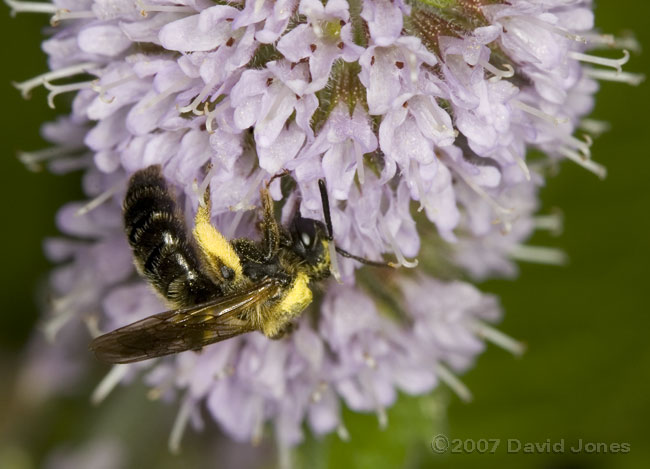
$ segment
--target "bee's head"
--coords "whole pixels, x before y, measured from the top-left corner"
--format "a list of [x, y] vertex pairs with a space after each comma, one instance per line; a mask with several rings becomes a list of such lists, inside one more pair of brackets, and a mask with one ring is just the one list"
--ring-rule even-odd
[[326, 243], [329, 239], [328, 232], [324, 224], [316, 220], [308, 218], [304, 218], [297, 214], [292, 223], [290, 229], [292, 240], [292, 251], [312, 266], [316, 266], [324, 262], [327, 254], [326, 249]]

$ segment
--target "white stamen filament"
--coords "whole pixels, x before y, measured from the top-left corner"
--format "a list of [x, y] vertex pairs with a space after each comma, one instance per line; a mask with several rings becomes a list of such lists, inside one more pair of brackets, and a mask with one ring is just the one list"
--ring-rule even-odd
[[97, 18], [94, 12], [90, 10], [71, 11], [67, 9], [60, 8], [53, 4], [45, 2], [28, 2], [9, 0], [5, 0], [5, 2], [11, 9], [11, 16], [14, 17], [18, 13], [39, 13], [52, 14], [50, 21], [51, 26], [56, 26], [60, 20], [87, 18]]
[[330, 240], [328, 244], [328, 248], [330, 259], [330, 272], [338, 284], [343, 284], [341, 277], [338, 262], [337, 254], [334, 240]]
[[10, 0], [5, 0], [5, 2], [11, 9], [11, 16], [14, 17], [18, 13], [42, 13], [55, 14], [59, 8], [51, 3], [43, 2], [29, 2]]
[[218, 73], [212, 80], [203, 87], [201, 91], [197, 97], [192, 100], [189, 105], [182, 107], [178, 109], [180, 113], [184, 113], [191, 112], [196, 115], [203, 115], [205, 111], [205, 106], [204, 110], [198, 111], [198, 108], [200, 104], [214, 89], [220, 80], [221, 78]]
[[399, 264], [407, 268], [415, 268], [418, 264], [417, 258], [412, 261], [407, 260], [403, 254], [397, 242], [391, 232], [385, 221], [383, 216], [379, 214], [378, 218], [380, 229], [386, 238], [390, 245], [393, 252], [397, 258]]
[[64, 310], [59, 310], [50, 318], [46, 321], [42, 329], [47, 341], [51, 343], [55, 343], [56, 336], [61, 329], [72, 319], [76, 312], [72, 309], [66, 309]]
[[457, 394], [459, 398], [465, 402], [469, 402], [472, 400], [472, 396], [471, 392], [467, 386], [454, 375], [447, 367], [440, 363], [437, 363], [436, 374], [453, 392]]
[[607, 67], [614, 68], [619, 74], [622, 73], [622, 66], [628, 62], [630, 58], [630, 54], [627, 50], [623, 50], [624, 57], [617, 59], [611, 59], [595, 56], [574, 51], [570, 51], [568, 54], [570, 58], [578, 61], [600, 65]]
[[364, 169], [364, 165], [363, 152], [359, 144], [356, 140], [352, 140], [353, 144], [356, 161], [357, 167], [357, 174], [360, 184], [363, 185], [365, 180]]
[[222, 101], [211, 111], [206, 112], [209, 103], [206, 100], [203, 112], [206, 116], [206, 129], [210, 135], [217, 129], [212, 126], [213, 121], [216, 122], [216, 115], [224, 108], [229, 106], [229, 101], [227, 98]]
[[50, 19], [50, 24], [56, 27], [61, 20], [86, 19], [93, 19], [97, 17], [95, 13], [91, 10], [81, 10], [73, 11], [66, 9], [58, 9], [54, 15]]
[[511, 353], [516, 356], [520, 356], [526, 351], [526, 345], [518, 341], [498, 330], [478, 320], [472, 320], [468, 322], [469, 328], [477, 335]]
[[140, 108], [138, 112], [141, 114], [145, 113], [147, 109], [159, 103], [177, 91], [181, 90], [193, 80], [192, 78], [188, 77], [184, 77], [179, 79], [173, 83], [167, 88], [159, 94], [155, 96], [143, 104]]
[[226, 233], [227, 238], [233, 238], [245, 211], [246, 211], [256, 208], [250, 206], [250, 201], [262, 182], [264, 177], [264, 172], [260, 171], [253, 179], [248, 190], [241, 201], [229, 209], [236, 212], [235, 216], [230, 225]]
[[28, 98], [31, 90], [45, 83], [58, 79], [71, 77], [78, 74], [86, 73], [90, 73], [98, 68], [98, 64], [91, 62], [85, 62], [83, 63], [74, 65], [51, 71], [19, 83], [13, 83], [14, 87], [20, 90], [24, 99]]
[[640, 85], [646, 78], [644, 74], [638, 74], [626, 72], [621, 72], [603, 69], [585, 68], [584, 71], [587, 76], [597, 80], [614, 82], [625, 83], [634, 86]]
[[180, 454], [180, 444], [192, 411], [194, 406], [194, 402], [190, 395], [189, 391], [182, 402], [175, 420], [169, 437], [168, 444], [169, 449], [172, 454]]
[[58, 333], [76, 314], [76, 309], [71, 306], [77, 303], [83, 303], [93, 296], [94, 292], [90, 286], [88, 281], [83, 282], [79, 282], [71, 291], [66, 294], [56, 298], [51, 301], [52, 309], [52, 313], [51, 317], [47, 319], [42, 327], [43, 332], [47, 340], [52, 343], [54, 342]]
[[556, 126], [560, 124], [568, 122], [568, 118], [558, 118], [546, 113], [541, 110], [526, 104], [520, 101], [516, 100], [511, 100], [511, 103], [516, 107], [525, 112], [541, 119], [547, 122]]
[[584, 36], [590, 44], [597, 45], [602, 45], [617, 49], [626, 49], [637, 53], [641, 52], [641, 46], [638, 40], [631, 36], [619, 37], [609, 34], [586, 33]]
[[458, 134], [458, 132], [452, 128], [451, 130], [446, 124], [445, 126], [443, 119], [439, 119], [440, 109], [433, 106], [432, 100], [426, 99], [424, 101], [424, 108], [429, 112], [421, 112], [421, 116], [427, 120], [426, 125], [432, 128], [436, 131], [442, 134], [454, 135], [454, 139]]
[[499, 81], [504, 78], [509, 78], [515, 76], [514, 68], [509, 64], [503, 64], [503, 67], [507, 70], [500, 70], [482, 58], [478, 63], [485, 69], [494, 75], [494, 76], [489, 79], [490, 82], [495, 82]]
[[99, 315], [95, 313], [93, 314], [84, 315], [83, 320], [91, 337], [95, 338], [102, 334], [102, 332], [99, 327]]
[[199, 201], [200, 206], [205, 207], [204, 195], [212, 179], [216, 176], [218, 165], [212, 163], [208, 172], [200, 185], [196, 187], [196, 194]]
[[63, 311], [70, 309], [69, 306], [81, 297], [86, 290], [87, 285], [84, 283], [80, 283], [68, 293], [62, 296], [56, 298], [52, 300], [52, 308], [55, 315], [61, 315]]
[[343, 423], [341, 423], [337, 426], [336, 430], [338, 437], [343, 441], [347, 442], [350, 440], [350, 436], [349, 432]]
[[531, 174], [529, 169], [523, 157], [519, 156], [516, 150], [512, 145], [508, 149], [511, 155], [523, 173], [527, 181], [531, 181]]
[[552, 234], [557, 236], [561, 234], [563, 230], [563, 225], [564, 223], [562, 214], [558, 211], [558, 212], [553, 214], [547, 215], [540, 215], [533, 217], [534, 228], [537, 230], [547, 230]]
[[511, 216], [515, 210], [512, 208], [506, 208], [501, 205], [494, 199], [482, 188], [476, 184], [469, 178], [467, 177], [459, 171], [455, 171], [467, 185], [490, 205], [494, 210], [502, 215]]
[[31, 171], [37, 171], [42, 169], [39, 163], [69, 155], [74, 152], [79, 150], [83, 147], [73, 147], [55, 146], [53, 147], [32, 152], [18, 152], [18, 159]]
[[48, 105], [51, 109], [55, 109], [54, 98], [59, 95], [64, 93], [74, 91], [78, 91], [82, 89], [92, 88], [93, 81], [82, 82], [63, 85], [54, 85], [47, 81], [43, 81], [43, 86], [51, 92], [48, 93], [47, 100]]
[[388, 421], [386, 410], [384, 406], [380, 402], [377, 396], [372, 378], [369, 370], [362, 370], [359, 377], [359, 381], [370, 397], [374, 405], [380, 429], [384, 429], [387, 427]]
[[149, 12], [160, 12], [183, 13], [196, 13], [196, 10], [188, 6], [165, 5], [147, 4], [143, 3], [141, 0], [137, 0], [136, 4], [140, 10], [141, 16], [146, 17]]
[[94, 406], [100, 404], [124, 378], [129, 370], [129, 364], [116, 364], [112, 368], [96, 387], [91, 396], [91, 402]]
[[78, 209], [75, 213], [76, 216], [82, 216], [88, 213], [107, 201], [124, 187], [125, 183], [124, 181], [119, 181], [109, 188], [91, 200], [83, 206]]
[[564, 141], [570, 145], [570, 146], [579, 151], [581, 155], [588, 159], [592, 158], [591, 157], [591, 152], [590, 148], [593, 143], [593, 141], [590, 136], [584, 134], [585, 141], [580, 140], [574, 136], [568, 135], [564, 137]]
[[[419, 169], [419, 164], [416, 163], [415, 160], [411, 160], [410, 167], [410, 172], [413, 176], [416, 186], [418, 194], [419, 202], [419, 206], [417, 210], [420, 213], [425, 207], [425, 192]], [[435, 212], [435, 209], [431, 210]]]
[[566, 147], [559, 147], [559, 153], [596, 175], [601, 179], [605, 179], [607, 175], [607, 169], [602, 165], [592, 160], [585, 157]]
[[580, 123], [580, 127], [584, 130], [596, 136], [598, 136], [610, 130], [611, 126], [609, 122], [592, 119], [583, 119]]
[[278, 457], [278, 469], [293, 469], [292, 453], [291, 448], [287, 445], [280, 441], [280, 432], [276, 430], [275, 434], [276, 440], [276, 445]]
[[564, 265], [568, 260], [566, 253], [560, 249], [542, 246], [535, 246], [519, 244], [514, 246], [510, 249], [509, 254], [512, 258], [519, 261], [551, 265]]
[[100, 85], [100, 79], [93, 80], [91, 88], [99, 94], [99, 99], [108, 104], [112, 103], [116, 97], [107, 98], [105, 97], [106, 91], [119, 86], [128, 82], [138, 79], [138, 76], [134, 74], [130, 74], [125, 77], [105, 85]]

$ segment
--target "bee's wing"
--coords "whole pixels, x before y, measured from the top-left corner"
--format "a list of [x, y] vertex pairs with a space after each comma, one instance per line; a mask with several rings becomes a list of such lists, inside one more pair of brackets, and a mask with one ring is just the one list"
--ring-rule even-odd
[[262, 304], [280, 291], [280, 285], [272, 279], [268, 279], [250, 288], [238, 293], [218, 298], [213, 301], [188, 308], [168, 311], [151, 316], [98, 337], [93, 340], [90, 347], [100, 361], [111, 363], [129, 363], [176, 353], [188, 350], [197, 350], [206, 345], [254, 330], [250, 321], [243, 320], [239, 317]]

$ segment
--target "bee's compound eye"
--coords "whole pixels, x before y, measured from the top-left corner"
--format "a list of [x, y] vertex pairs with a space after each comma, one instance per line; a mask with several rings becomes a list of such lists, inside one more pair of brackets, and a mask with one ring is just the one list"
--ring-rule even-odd
[[308, 233], [304, 232], [302, 232], [301, 235], [301, 240], [304, 246], [308, 247], [311, 246], [312, 239]]

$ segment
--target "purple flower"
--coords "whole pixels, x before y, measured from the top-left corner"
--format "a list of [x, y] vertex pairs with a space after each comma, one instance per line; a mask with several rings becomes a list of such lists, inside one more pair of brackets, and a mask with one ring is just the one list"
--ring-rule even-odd
[[[577, 128], [594, 129], [584, 118], [591, 110], [598, 79], [638, 84], [643, 78], [621, 71], [630, 53], [617, 60], [599, 57], [591, 51], [603, 45], [619, 48], [620, 42], [594, 32], [591, 0], [457, 0], [453, 2], [366, 0], [353, 8], [345, 0], [243, 0], [220, 6], [206, 0], [134, 2], [128, 0], [40, 3], [6, 0], [13, 10], [51, 13], [54, 33], [43, 44], [52, 71], [16, 85], [25, 96], [40, 84], [48, 88], [50, 106], [60, 93], [75, 93], [71, 115], [42, 127], [53, 148], [20, 155], [30, 169], [44, 164], [56, 172], [84, 169], [84, 189], [91, 201], [66, 205], [58, 214], [59, 229], [69, 238], [47, 242], [47, 256], [62, 265], [53, 270], [50, 283], [55, 296], [47, 332], [77, 344], [89, 338], [68, 333], [83, 319], [93, 336], [165, 309], [135, 272], [121, 223], [121, 204], [128, 175], [151, 164], [160, 164], [189, 220], [208, 184], [212, 191], [212, 222], [227, 236], [254, 236], [259, 187], [277, 173], [286, 169], [297, 185], [282, 203], [285, 222], [295, 208], [311, 218], [323, 218], [318, 180], [326, 180], [337, 245], [373, 260], [392, 256], [405, 268], [420, 265], [415, 274], [400, 270], [379, 274], [369, 267], [357, 277], [358, 262], [339, 258], [340, 284], [328, 280], [323, 300], [305, 310], [294, 333], [277, 342], [253, 333], [171, 358], [114, 368], [99, 386], [94, 398], [101, 401], [114, 385], [141, 376], [152, 389], [149, 397], [181, 401], [169, 443], [176, 450], [188, 422], [200, 428], [198, 406], [205, 403], [212, 418], [236, 441], [257, 441], [270, 421], [283, 448], [302, 442], [305, 421], [316, 435], [335, 431], [347, 438], [341, 407], [376, 413], [382, 425], [398, 391], [422, 395], [443, 381], [465, 399], [471, 395], [454, 374], [467, 370], [488, 339], [517, 354], [522, 346], [488, 325], [500, 319], [499, 302], [464, 281], [435, 279], [440, 271], [460, 271], [476, 278], [515, 274], [517, 260], [561, 264], [565, 256], [557, 250], [525, 244], [534, 229], [559, 229], [558, 216], [536, 214], [545, 164], [566, 158], [604, 178], [605, 168], [590, 158], [591, 137], [576, 136]], [[542, 150], [548, 157], [530, 164], [525, 157], [530, 149]], [[276, 181], [270, 188], [276, 201], [284, 198]]]

